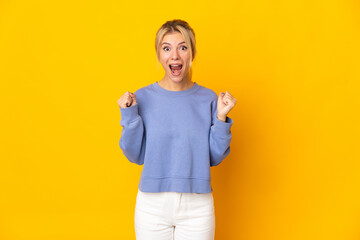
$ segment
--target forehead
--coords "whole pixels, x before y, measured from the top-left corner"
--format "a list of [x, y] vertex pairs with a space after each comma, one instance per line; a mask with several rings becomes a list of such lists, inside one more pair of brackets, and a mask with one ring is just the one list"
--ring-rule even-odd
[[169, 33], [164, 36], [162, 40], [162, 43], [166, 42], [173, 45], [177, 45], [179, 43], [184, 42], [184, 39], [181, 33], [179, 32], [171, 32], [173, 33]]

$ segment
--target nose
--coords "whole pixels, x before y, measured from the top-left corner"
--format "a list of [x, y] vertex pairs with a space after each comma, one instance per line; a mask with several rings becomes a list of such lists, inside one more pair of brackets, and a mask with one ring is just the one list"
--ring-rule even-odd
[[179, 59], [179, 55], [177, 50], [176, 48], [173, 52], [172, 50], [171, 58], [172, 60]]

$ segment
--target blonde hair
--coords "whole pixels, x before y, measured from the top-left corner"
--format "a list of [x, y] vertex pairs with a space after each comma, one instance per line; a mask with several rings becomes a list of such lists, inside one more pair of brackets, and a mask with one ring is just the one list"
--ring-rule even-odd
[[187, 46], [190, 46], [190, 64], [189, 62], [190, 69], [188, 74], [189, 80], [191, 80], [192, 74], [192, 69], [191, 64], [195, 57], [196, 53], [196, 47], [195, 34], [193, 30], [187, 22], [183, 20], [178, 19], [174, 19], [166, 22], [160, 27], [156, 34], [155, 45], [156, 54], [158, 61], [160, 58], [160, 49], [161, 42], [166, 34], [177, 32], [181, 33]]

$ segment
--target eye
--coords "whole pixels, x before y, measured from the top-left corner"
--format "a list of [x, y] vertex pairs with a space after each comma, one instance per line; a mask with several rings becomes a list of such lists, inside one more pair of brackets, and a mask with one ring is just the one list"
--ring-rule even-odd
[[165, 51], [168, 51], [169, 49], [169, 47], [163, 47], [164, 52]]
[[188, 48], [185, 46], [181, 46], [180, 49], [182, 50], [186, 50]]

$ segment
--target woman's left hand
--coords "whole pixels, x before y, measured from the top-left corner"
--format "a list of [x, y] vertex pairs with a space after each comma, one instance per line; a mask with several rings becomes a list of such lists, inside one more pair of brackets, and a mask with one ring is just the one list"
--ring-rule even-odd
[[237, 100], [228, 92], [226, 90], [226, 93], [221, 92], [219, 95], [217, 103], [217, 118], [220, 120], [225, 122], [226, 120], [227, 115], [230, 111], [235, 105]]

